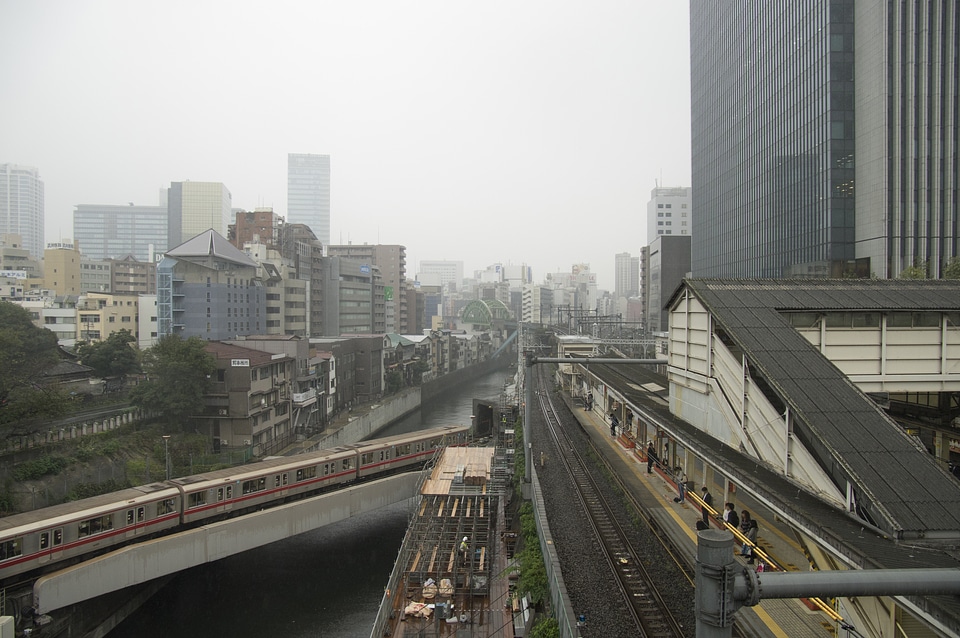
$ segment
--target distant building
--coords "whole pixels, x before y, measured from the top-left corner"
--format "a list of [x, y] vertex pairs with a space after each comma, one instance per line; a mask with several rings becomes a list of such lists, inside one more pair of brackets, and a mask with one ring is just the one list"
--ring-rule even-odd
[[41, 261], [33, 257], [27, 249], [22, 246], [22, 241], [19, 235], [13, 234], [0, 235], [0, 299], [17, 299], [22, 298], [35, 287], [43, 288], [42, 269]]
[[655, 238], [649, 246], [649, 259], [647, 289], [646, 327], [649, 332], [667, 332], [669, 328], [669, 313], [665, 310], [664, 305], [680, 285], [690, 269], [691, 255], [691, 236], [670, 236], [664, 235]]
[[167, 192], [167, 247], [177, 246], [209, 230], [213, 230], [222, 237], [226, 237], [228, 225], [232, 222], [232, 195], [223, 183], [216, 182], [172, 182]]
[[428, 260], [419, 262], [419, 271], [417, 274], [417, 279], [426, 283], [432, 284], [436, 283], [453, 291], [461, 291], [463, 283], [463, 261], [451, 261]]
[[59, 295], [75, 295], [81, 293], [81, 255], [77, 241], [65, 240], [61, 242], [48, 244], [44, 254], [43, 268], [44, 272], [44, 288], [53, 291]]
[[0, 235], [11, 234], [19, 235], [22, 241], [21, 247], [25, 248], [36, 261], [42, 259], [44, 254], [44, 185], [37, 168], [10, 164], [0, 164]]
[[229, 226], [227, 236], [231, 244], [242, 250], [245, 244], [263, 244], [270, 247], [280, 248], [280, 235], [283, 224], [283, 218], [274, 212], [272, 208], [258, 208], [253, 211], [235, 211], [235, 222]]
[[[112, 286], [112, 260], [108, 259], [93, 259], [89, 258], [85, 255], [81, 254], [80, 269], [80, 285], [79, 290], [82, 292], [103, 292], [108, 293], [113, 291]], [[155, 267], [151, 262], [151, 266]]]
[[111, 291], [120, 294], [128, 293], [133, 294], [156, 294], [156, 264], [152, 261], [138, 261], [132, 254], [121, 258], [111, 260]]
[[107, 340], [112, 334], [126, 329], [139, 341], [139, 296], [128, 294], [124, 295], [107, 293], [87, 293], [80, 296], [76, 309], [77, 313], [77, 341], [96, 342]]
[[84, 257], [95, 260], [112, 259], [132, 255], [139, 261], [153, 263], [155, 255], [164, 253], [168, 246], [168, 206], [144, 206], [131, 204], [126, 206], [120, 205], [76, 205], [73, 214], [74, 239], [78, 242]]
[[627, 298], [637, 296], [639, 292], [639, 257], [634, 257], [629, 253], [618, 253], [615, 257], [615, 287], [614, 294], [617, 299], [622, 297]]
[[259, 265], [247, 255], [233, 246], [221, 235], [211, 229], [166, 252], [157, 267], [157, 297], [158, 333], [160, 337], [175, 334], [185, 337], [198, 336], [207, 340], [220, 340], [244, 335], [264, 333], [266, 317], [264, 289]]
[[652, 190], [647, 205], [647, 243], [652, 243], [655, 238], [662, 235], [693, 235], [693, 223], [690, 187], [657, 187]]
[[384, 305], [386, 332], [400, 333], [402, 328], [407, 322], [407, 309], [404, 304], [404, 296], [398, 293], [402, 290], [406, 277], [406, 248], [401, 245], [364, 244], [360, 245], [350, 244], [346, 245], [331, 245], [327, 247], [327, 254], [332, 257], [339, 257], [378, 267], [383, 287], [383, 298], [376, 303]]
[[330, 244], [330, 156], [326, 155], [289, 153], [288, 158], [288, 185], [287, 218], [289, 222], [307, 225], [324, 245]]

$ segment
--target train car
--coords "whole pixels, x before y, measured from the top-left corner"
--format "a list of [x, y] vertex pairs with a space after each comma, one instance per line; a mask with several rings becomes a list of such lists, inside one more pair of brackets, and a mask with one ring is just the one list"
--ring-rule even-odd
[[241, 513], [248, 510], [302, 496], [328, 487], [354, 481], [357, 477], [357, 452], [350, 446], [342, 446], [313, 453], [274, 459], [193, 476], [174, 479], [170, 481], [181, 489], [183, 500], [183, 523], [188, 524], [224, 515]]
[[397, 435], [374, 440], [356, 445], [359, 456], [358, 477], [363, 478], [408, 469], [414, 466], [424, 464], [434, 457], [437, 449], [449, 445], [460, 445], [465, 443], [469, 428], [462, 426], [445, 426], [443, 427]]
[[8, 578], [52, 564], [70, 560], [94, 552], [100, 552], [134, 539], [177, 527], [180, 523], [181, 495], [176, 487], [160, 482], [0, 518], [0, 582], [6, 582]]

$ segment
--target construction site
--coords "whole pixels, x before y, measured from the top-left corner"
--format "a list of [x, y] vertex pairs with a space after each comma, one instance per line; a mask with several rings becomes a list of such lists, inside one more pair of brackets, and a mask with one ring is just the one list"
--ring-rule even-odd
[[442, 451], [421, 486], [419, 498], [388, 585], [372, 636], [456, 637], [513, 638], [515, 616], [523, 617], [522, 604], [511, 589], [516, 582], [516, 569], [511, 564], [516, 535], [509, 531], [508, 508], [512, 492], [510, 479], [513, 469], [513, 429], [501, 428], [494, 445], [449, 447]]

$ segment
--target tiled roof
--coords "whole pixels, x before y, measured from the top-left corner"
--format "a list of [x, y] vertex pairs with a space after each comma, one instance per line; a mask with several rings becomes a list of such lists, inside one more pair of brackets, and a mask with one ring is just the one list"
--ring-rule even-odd
[[672, 307], [686, 287], [710, 310], [715, 325], [721, 327], [744, 353], [755, 371], [790, 409], [795, 421], [795, 433], [839, 486], [845, 479], [854, 484], [860, 503], [878, 526], [893, 532], [917, 532], [929, 536], [941, 532], [951, 536], [960, 533], [960, 485], [932, 460], [931, 456], [787, 322], [784, 311], [872, 310], [877, 311], [960, 311], [960, 280], [753, 280], [687, 279], [667, 304]]

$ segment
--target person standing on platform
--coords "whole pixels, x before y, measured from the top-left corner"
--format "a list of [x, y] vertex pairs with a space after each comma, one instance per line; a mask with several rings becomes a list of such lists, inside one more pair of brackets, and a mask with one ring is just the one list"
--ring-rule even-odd
[[618, 419], [615, 413], [611, 411], [610, 416], [610, 423], [611, 435], [616, 437], [617, 433], [617, 427], [619, 423]]
[[740, 520], [740, 527], [741, 531], [748, 541], [743, 544], [741, 555], [749, 557], [748, 564], [754, 564], [754, 547], [756, 543], [758, 535], [758, 525], [747, 510], [742, 510]]
[[708, 507], [712, 508], [713, 502], [713, 497], [706, 486], [703, 486], [701, 491], [703, 495], [702, 498], [704, 505], [701, 509], [703, 523], [709, 525], [709, 514]]
[[735, 505], [731, 502], [727, 502], [725, 505], [725, 511], [723, 517], [724, 521], [730, 529], [739, 529], [739, 517], [735, 509]]
[[651, 475], [653, 465], [658, 461], [655, 449], [652, 440], [648, 444], [646, 452], [647, 460], [647, 473]]
[[678, 493], [678, 497], [674, 499], [676, 503], [680, 503], [681, 504], [685, 502], [686, 486], [686, 477], [684, 471], [678, 466], [675, 471], [675, 477]]

